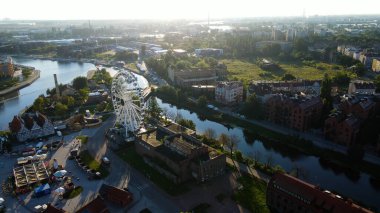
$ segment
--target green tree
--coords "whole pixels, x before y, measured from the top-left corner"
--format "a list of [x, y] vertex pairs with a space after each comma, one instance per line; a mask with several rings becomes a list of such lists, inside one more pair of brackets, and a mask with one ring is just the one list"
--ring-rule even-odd
[[67, 105], [63, 104], [60, 102], [58, 102], [55, 106], [55, 114], [59, 116], [64, 116], [68, 110], [68, 109]]
[[184, 60], [181, 60], [177, 62], [175, 66], [177, 70], [186, 69], [191, 67], [193, 65], [189, 62]]
[[194, 122], [192, 120], [180, 118], [180, 119], [177, 120], [178, 124], [187, 128], [194, 130], [196, 130], [196, 126]]
[[333, 78], [333, 82], [339, 85], [340, 86], [344, 87], [348, 87], [351, 79], [349, 75], [345, 72], [339, 71]]
[[87, 78], [83, 76], [78, 76], [80, 77], [76, 77], [73, 81], [73, 85], [74, 89], [78, 90], [78, 91], [80, 90], [88, 87], [88, 82]]
[[146, 54], [146, 45], [141, 45], [141, 55], [143, 58]]
[[88, 96], [89, 96], [89, 92], [88, 88], [83, 88], [85, 89], [80, 89], [79, 91], [79, 95], [78, 100], [81, 104], [82, 103], [86, 100], [87, 100]]
[[61, 98], [61, 102], [66, 105], [69, 107], [67, 108], [70, 108], [74, 106], [75, 104], [75, 99], [73, 97], [69, 96], [62, 96]]
[[287, 81], [295, 80], [296, 78], [294, 75], [288, 73], [284, 74], [284, 76], [282, 78], [282, 80]]
[[162, 110], [159, 106], [157, 102], [156, 98], [152, 97], [154, 98], [150, 98], [148, 105], [148, 113], [152, 118], [159, 119], [160, 117], [160, 113], [161, 115]]
[[195, 65], [199, 68], [204, 69], [208, 69], [210, 67], [208, 63], [205, 62], [205, 60], [202, 60], [200, 61]]
[[242, 110], [245, 115], [251, 118], [260, 119], [264, 118], [263, 117], [263, 105], [261, 99], [257, 97], [255, 93], [253, 93], [247, 97], [247, 99], [243, 107], [243, 110]]
[[201, 96], [197, 99], [197, 105], [200, 107], [205, 107], [207, 103], [207, 97], [203, 95]]
[[328, 108], [331, 109], [332, 105], [332, 99], [331, 92], [332, 84], [331, 80], [328, 75], [327, 73], [326, 73], [323, 78], [321, 88], [321, 92], [320, 96], [322, 100], [324, 105]]
[[36, 99], [35, 100], [33, 104], [33, 110], [36, 111], [43, 112], [44, 108], [45, 100], [43, 96], [41, 96]]
[[298, 52], [307, 52], [308, 50], [308, 44], [305, 39], [299, 38], [301, 39], [296, 39], [294, 42], [294, 50]]
[[222, 132], [219, 136], [219, 141], [220, 143], [223, 147], [228, 143], [229, 137], [227, 134], [223, 133]]
[[380, 75], [378, 75], [378, 77], [377, 75], [374, 81], [374, 82], [376, 86], [376, 91], [377, 93], [380, 92]]

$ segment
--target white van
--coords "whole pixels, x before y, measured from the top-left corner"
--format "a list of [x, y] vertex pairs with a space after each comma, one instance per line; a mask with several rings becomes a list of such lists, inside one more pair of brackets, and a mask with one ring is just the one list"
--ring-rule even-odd
[[39, 144], [38, 142], [35, 148], [37, 149], [35, 150], [40, 150], [43, 146], [43, 142], [39, 142]]

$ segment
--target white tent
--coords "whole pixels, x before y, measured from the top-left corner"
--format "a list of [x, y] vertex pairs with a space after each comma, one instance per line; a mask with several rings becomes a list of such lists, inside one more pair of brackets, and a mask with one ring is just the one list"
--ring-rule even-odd
[[65, 170], [60, 170], [56, 172], [53, 174], [53, 175], [58, 178], [64, 177], [67, 173], [67, 171]]

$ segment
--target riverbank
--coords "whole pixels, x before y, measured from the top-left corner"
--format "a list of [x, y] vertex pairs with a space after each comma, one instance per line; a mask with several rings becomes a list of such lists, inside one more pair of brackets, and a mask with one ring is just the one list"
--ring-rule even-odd
[[328, 159], [329, 163], [339, 166], [343, 168], [348, 168], [352, 173], [361, 172], [365, 172], [378, 180], [380, 177], [380, 166], [376, 164], [362, 160], [351, 159], [347, 154], [345, 154], [316, 146], [310, 141], [297, 137], [272, 130], [256, 124], [249, 122], [245, 119], [237, 118], [224, 113], [206, 108], [200, 108], [193, 103], [189, 102], [174, 102], [166, 97], [156, 94], [160, 98], [166, 102], [191, 111], [195, 112], [204, 119], [206, 119], [223, 124], [235, 125], [248, 131], [256, 139], [261, 141], [285, 146], [298, 151], [307, 155], [315, 156], [321, 159]]
[[0, 96], [4, 96], [5, 95], [13, 92], [17, 90], [19, 90], [30, 85], [40, 77], [40, 70], [32, 70], [30, 75], [27, 80], [22, 81], [22, 82], [17, 84], [17, 85], [11, 87], [0, 91]]

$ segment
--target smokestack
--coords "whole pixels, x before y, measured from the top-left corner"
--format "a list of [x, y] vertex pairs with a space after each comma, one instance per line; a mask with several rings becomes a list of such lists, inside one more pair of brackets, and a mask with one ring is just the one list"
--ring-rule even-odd
[[55, 87], [57, 96], [60, 97], [60, 92], [58, 83], [57, 76], [58, 75], [54, 74]]

